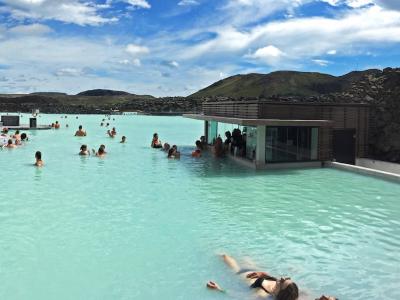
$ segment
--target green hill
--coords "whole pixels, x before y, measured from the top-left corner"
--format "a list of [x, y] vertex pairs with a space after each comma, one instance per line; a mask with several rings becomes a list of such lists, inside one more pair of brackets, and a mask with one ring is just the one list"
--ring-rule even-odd
[[368, 70], [360, 72], [354, 72], [338, 77], [326, 74], [310, 72], [280, 71], [267, 74], [260, 74], [236, 75], [219, 81], [205, 88], [190, 96], [195, 98], [214, 97], [218, 96], [235, 98], [246, 97], [260, 97], [283, 96], [313, 96], [332, 93], [342, 92], [350, 88], [351, 84], [369, 73], [380, 72], [377, 70]]

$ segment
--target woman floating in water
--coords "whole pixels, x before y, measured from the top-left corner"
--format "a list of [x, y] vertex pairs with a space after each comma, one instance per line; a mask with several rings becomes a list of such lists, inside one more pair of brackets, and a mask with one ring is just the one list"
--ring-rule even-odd
[[37, 167], [41, 167], [45, 164], [44, 163], [42, 159], [42, 155], [40, 151], [38, 151], [35, 153], [35, 157], [36, 161], [34, 165]]
[[[263, 298], [267, 298], [271, 296], [278, 300], [297, 300], [299, 296], [299, 291], [297, 285], [289, 278], [279, 278], [271, 276], [268, 273], [259, 271], [255, 271], [251, 269], [242, 269], [236, 261], [231, 257], [224, 254], [222, 257], [225, 263], [252, 288], [256, 289], [257, 296]], [[209, 281], [206, 285], [208, 288], [222, 292], [226, 292], [214, 281]], [[338, 299], [324, 295], [315, 300], [338, 300]]]
[[162, 148], [162, 144], [161, 141], [160, 141], [157, 133], [154, 133], [153, 136], [153, 138], [151, 143], [151, 147], [154, 148]]

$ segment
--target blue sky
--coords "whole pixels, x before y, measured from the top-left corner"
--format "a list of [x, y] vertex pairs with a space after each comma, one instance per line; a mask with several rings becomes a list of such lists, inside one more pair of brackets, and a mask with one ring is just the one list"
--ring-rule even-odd
[[235, 74], [266, 73], [277, 70], [313, 71], [340, 75], [353, 70], [400, 66], [400, 0], [0, 0], [0, 93], [26, 93], [42, 91], [56, 91], [74, 94], [87, 89], [102, 88], [122, 90], [138, 94], [151, 94], [157, 96], [188, 95], [214, 82]]

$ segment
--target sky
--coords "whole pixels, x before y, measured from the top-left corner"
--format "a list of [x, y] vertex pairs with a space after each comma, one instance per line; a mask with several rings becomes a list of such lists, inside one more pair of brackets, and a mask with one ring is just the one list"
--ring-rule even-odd
[[0, 93], [26, 93], [52, 91], [73, 94], [86, 90], [99, 88], [121, 90], [137, 94], [148, 94], [156, 96], [186, 96], [219, 80], [236, 74], [265, 73], [280, 70], [310, 71], [339, 75], [355, 70], [374, 68], [396, 67], [400, 65], [400, 0], [0, 0]]

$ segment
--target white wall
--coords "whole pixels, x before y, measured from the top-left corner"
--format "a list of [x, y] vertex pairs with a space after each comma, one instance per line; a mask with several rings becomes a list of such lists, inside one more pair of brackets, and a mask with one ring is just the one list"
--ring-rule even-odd
[[367, 159], [363, 158], [357, 158], [356, 161], [356, 165], [359, 166], [376, 170], [392, 173], [400, 175], [400, 164], [392, 163], [376, 160]]

